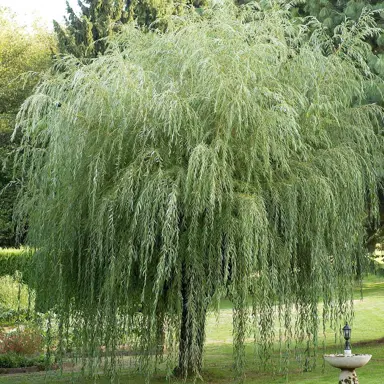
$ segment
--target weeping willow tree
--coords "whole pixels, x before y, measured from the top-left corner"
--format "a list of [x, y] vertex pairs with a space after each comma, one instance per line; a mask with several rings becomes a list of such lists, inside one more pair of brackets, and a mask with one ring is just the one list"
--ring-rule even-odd
[[[230, 5], [176, 19], [166, 34], [144, 33], [131, 24], [114, 40], [106, 54], [85, 66], [70, 57], [57, 63], [61, 70], [46, 78], [19, 113], [19, 123], [24, 137], [17, 159], [23, 173], [17, 216], [20, 229], [28, 227], [28, 244], [35, 249], [37, 310], [55, 312], [60, 338], [58, 351], [66, 351], [68, 331], [77, 331], [73, 348], [84, 357], [84, 366], [95, 373], [102, 362], [113, 376], [118, 366], [117, 350], [126, 343], [140, 351], [138, 365], [150, 375], [165, 350], [170, 372], [195, 376], [201, 374], [206, 313], [224, 295], [233, 302], [234, 358], [237, 375], [243, 372], [248, 331], [257, 329], [259, 351], [265, 356], [275, 337], [274, 318], [280, 319], [283, 329], [282, 342], [288, 350], [295, 337], [316, 346], [320, 319], [331, 322], [350, 313], [353, 277], [360, 274], [365, 263], [363, 244], [366, 222], [377, 220], [377, 169], [383, 165], [382, 111], [379, 106], [364, 104], [366, 91], [378, 82], [363, 60], [370, 48], [362, 39], [377, 32], [370, 14], [364, 13], [357, 23], [346, 22], [330, 37], [313, 19], [310, 25], [299, 25], [289, 19], [289, 8], [275, 4], [264, 11], [255, 4], [239, 9]], [[318, 313], [318, 299], [323, 298], [323, 313]]]

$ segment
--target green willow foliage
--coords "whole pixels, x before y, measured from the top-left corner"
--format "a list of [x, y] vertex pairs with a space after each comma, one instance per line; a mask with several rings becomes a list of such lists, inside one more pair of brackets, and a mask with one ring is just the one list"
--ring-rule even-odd
[[12, 165], [10, 160], [10, 154], [16, 146], [15, 142], [11, 142], [12, 132], [14, 128], [16, 115], [23, 101], [32, 94], [34, 87], [39, 81], [40, 73], [46, 71], [52, 63], [51, 56], [54, 46], [54, 42], [50, 33], [36, 24], [30, 29], [20, 23], [10, 9], [0, 6], [0, 247], [8, 247], [15, 246], [15, 227], [12, 221], [13, 207], [17, 192], [13, 185], [9, 184], [12, 179]]
[[[359, 38], [375, 33], [370, 15], [340, 27], [336, 38], [330, 38], [319, 25], [301, 26], [289, 19], [289, 10], [275, 5], [262, 12], [254, 5], [239, 9], [230, 5], [206, 11], [203, 17], [193, 14], [183, 19], [177, 18], [167, 34], [144, 33], [129, 24], [119, 38], [112, 41], [106, 55], [85, 66], [73, 58], [60, 61], [54, 77], [48, 77], [25, 103], [18, 117], [24, 138], [17, 160], [24, 174], [17, 213], [21, 228], [28, 226], [28, 244], [34, 248], [38, 310], [53, 310], [57, 315], [60, 337], [59, 351], [65, 351], [67, 330], [76, 329], [75, 350], [84, 357], [84, 367], [95, 373], [100, 363], [114, 376], [118, 365], [117, 348], [126, 343], [141, 351], [138, 365], [150, 375], [165, 347], [170, 374], [179, 359], [175, 372], [181, 375], [200, 375], [206, 312], [224, 295], [233, 301], [235, 374], [242, 375], [245, 359], [244, 345], [251, 330], [256, 330], [260, 354], [265, 357], [275, 337], [274, 318], [280, 319], [282, 347], [290, 350], [294, 338], [316, 345], [320, 319], [334, 322], [350, 313], [353, 276], [360, 273], [365, 262], [363, 244], [365, 220], [377, 220], [377, 169], [383, 165], [382, 108], [362, 103], [366, 91], [379, 81], [370, 72], [363, 58], [369, 47]], [[324, 312], [318, 313], [318, 299], [324, 298]], [[102, 359], [101, 346], [107, 357]]]

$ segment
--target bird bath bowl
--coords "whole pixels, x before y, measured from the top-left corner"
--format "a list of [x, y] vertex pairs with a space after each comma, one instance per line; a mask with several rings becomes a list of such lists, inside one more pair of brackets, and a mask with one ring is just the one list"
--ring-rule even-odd
[[345, 355], [339, 354], [341, 355], [324, 355], [324, 359], [332, 366], [341, 370], [339, 378], [339, 384], [359, 384], [357, 376], [355, 369], [362, 367], [368, 363], [372, 356], [373, 355], [365, 354]]

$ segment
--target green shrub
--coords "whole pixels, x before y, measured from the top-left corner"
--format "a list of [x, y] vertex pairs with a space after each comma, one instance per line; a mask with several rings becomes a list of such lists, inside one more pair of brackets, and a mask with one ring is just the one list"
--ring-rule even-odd
[[32, 302], [32, 298], [26, 284], [31, 272], [30, 263], [32, 254], [29, 249], [23, 248], [18, 249], [12, 248], [4, 249], [0, 248], [0, 284], [1, 288], [0, 293], [0, 324], [8, 324], [16, 321], [25, 319]]
[[0, 354], [0, 368], [15, 368], [24, 367], [37, 366], [43, 368], [46, 364], [46, 357], [43, 353], [36, 356], [25, 356], [12, 352], [7, 352], [9, 353]]
[[0, 368], [11, 368], [26, 367], [34, 365], [33, 359], [25, 356], [22, 356], [13, 352], [8, 352], [10, 353], [0, 354]]
[[0, 277], [7, 275], [13, 276], [17, 271], [21, 272], [22, 276], [21, 277], [23, 282], [27, 283], [30, 272], [30, 268], [29, 268], [33, 253], [30, 249], [26, 248], [18, 248], [20, 249], [12, 248], [0, 248]]
[[8, 308], [5, 307], [0, 304], [0, 325], [5, 326], [14, 324], [18, 322], [24, 323], [30, 316], [30, 311], [28, 311], [28, 309], [23, 308], [19, 310], [12, 309]]
[[4, 276], [0, 276], [0, 316], [3, 311], [7, 309], [14, 310], [20, 310], [28, 308], [28, 303], [29, 299], [28, 294], [28, 288], [24, 283], [23, 285], [22, 276], [20, 272], [16, 271], [16, 273], [12, 276], [8, 275]]

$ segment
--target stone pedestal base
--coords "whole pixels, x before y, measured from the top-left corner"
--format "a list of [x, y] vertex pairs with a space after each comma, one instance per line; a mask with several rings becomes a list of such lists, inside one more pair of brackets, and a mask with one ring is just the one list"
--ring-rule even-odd
[[359, 384], [359, 383], [356, 372], [355, 370], [348, 370], [342, 369], [339, 376], [339, 384]]

